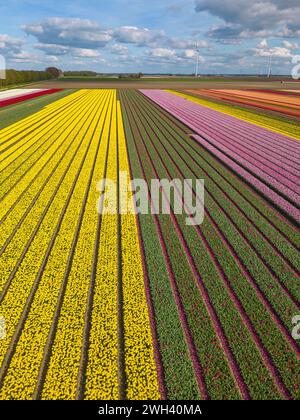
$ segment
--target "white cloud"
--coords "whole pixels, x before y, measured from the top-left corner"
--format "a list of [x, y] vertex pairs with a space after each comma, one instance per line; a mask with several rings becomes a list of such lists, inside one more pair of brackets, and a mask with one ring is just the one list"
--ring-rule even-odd
[[36, 24], [26, 25], [22, 26], [24, 30], [28, 35], [32, 35], [36, 37], [40, 43], [47, 44], [63, 45], [64, 46], [80, 48], [100, 48], [106, 45], [112, 38], [111, 33], [108, 31], [101, 28], [98, 23], [87, 19], [73, 18], [69, 18], [65, 19], [52, 17], [54, 18], [49, 18], [42, 22]]
[[[187, 49], [185, 50], [179, 54], [180, 57], [190, 59], [196, 59], [197, 55], [197, 52], [195, 50], [189, 49]], [[199, 54], [199, 58], [203, 59]]]
[[70, 48], [69, 47], [55, 44], [44, 44], [41, 43], [34, 45], [34, 48], [42, 51], [48, 55], [65, 55], [69, 53], [70, 52]]
[[210, 30], [210, 36], [217, 38], [223, 36], [231, 37], [235, 36], [238, 37], [242, 32], [252, 34], [259, 36], [258, 33], [262, 31], [268, 31], [272, 32], [277, 31], [285, 27], [285, 31], [289, 31], [290, 36], [300, 30], [300, 4], [299, 0], [234, 0], [195, 0], [196, 8], [196, 12], [207, 12], [214, 16], [223, 20], [224, 24], [220, 25], [218, 29]]
[[21, 53], [23, 49], [24, 41], [20, 39], [11, 37], [5, 34], [0, 35], [0, 54], [1, 54], [6, 57], [11, 57], [15, 55], [15, 54], [19, 54]]
[[39, 63], [40, 61], [38, 56], [34, 54], [25, 51], [21, 51], [23, 52], [17, 53], [12, 55], [9, 59], [11, 62], [24, 63]]
[[[85, 19], [75, 19], [49, 18], [41, 22], [34, 24], [26, 25], [23, 27], [26, 33], [35, 37], [39, 42], [33, 47], [42, 51], [48, 56], [62, 57], [68, 55], [77, 59], [84, 58], [96, 58], [100, 55], [99, 51], [102, 47], [106, 47], [105, 51], [118, 56], [118, 61], [127, 62], [131, 59], [135, 60], [134, 54], [131, 47], [130, 51], [127, 45], [142, 47], [148, 47], [149, 51], [146, 54], [148, 58], [173, 59], [178, 61], [190, 59], [195, 56], [196, 41], [192, 39], [183, 39], [167, 36], [163, 30], [152, 30], [135, 26], [123, 26], [113, 29], [105, 29], [96, 22]], [[198, 48], [208, 48], [207, 41], [198, 40]], [[107, 47], [111, 42], [114, 45]]]
[[71, 48], [71, 52], [75, 57], [90, 58], [95, 58], [100, 56], [100, 54], [97, 50], [87, 49], [77, 48], [73, 48], [72, 50]]
[[162, 41], [165, 36], [164, 31], [158, 30], [150, 30], [146, 28], [140, 28], [133, 26], [123, 26], [118, 28], [113, 31], [113, 37], [119, 42], [124, 43], [135, 44], [141, 46], [152, 46]]
[[[152, 61], [163, 63], [170, 63], [182, 65], [190, 65], [190, 63], [196, 60], [197, 54], [196, 50], [189, 49], [177, 51], [173, 49], [161, 48], [156, 48], [146, 52], [146, 57]], [[203, 57], [199, 55], [199, 62], [202, 63], [205, 61]]]
[[264, 39], [260, 42], [259, 47], [262, 48], [267, 48], [268, 46], [267, 40], [265, 39]]
[[293, 55], [289, 49], [282, 47], [272, 47], [274, 48], [266, 49], [254, 49], [255, 54], [256, 56], [265, 57], [269, 57], [270, 55], [274, 57], [283, 58], [291, 58], [294, 56]]
[[283, 43], [284, 47], [288, 48], [290, 50], [295, 50], [300, 49], [300, 45], [297, 43], [293, 43], [286, 40], [284, 40]]
[[206, 48], [208, 47], [208, 43], [206, 41], [193, 39], [185, 39], [173, 38], [169, 38], [167, 42], [171, 48], [180, 49], [195, 49], [197, 44], [198, 49], [199, 48]]
[[150, 57], [163, 58], [172, 58], [176, 57], [176, 51], [171, 49], [163, 48], [156, 48], [154, 49], [149, 51], [148, 54]]
[[297, 44], [293, 44], [287, 41], [283, 41], [282, 44], [284, 46], [277, 46], [269, 47], [266, 39], [264, 39], [257, 45], [258, 46], [251, 51], [253, 51], [255, 56], [260, 57], [268, 57], [270, 56], [278, 58], [292, 58], [293, 56], [292, 50], [297, 48], [298, 46]]
[[119, 55], [127, 55], [128, 53], [128, 47], [124, 46], [126, 45], [115, 44], [110, 48], [111, 53]]
[[48, 57], [47, 55], [47, 61], [54, 63], [58, 63], [59, 61], [58, 57], [57, 57], [53, 55], [49, 55]]

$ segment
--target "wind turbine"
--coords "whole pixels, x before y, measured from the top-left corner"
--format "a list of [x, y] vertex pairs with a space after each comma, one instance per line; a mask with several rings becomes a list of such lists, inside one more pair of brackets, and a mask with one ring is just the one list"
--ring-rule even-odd
[[272, 51], [270, 51], [269, 61], [268, 72], [268, 78], [270, 78], [272, 73]]
[[199, 43], [197, 40], [195, 45], [196, 49], [196, 66], [195, 77], [198, 77], [199, 69], [199, 58], [200, 52], [199, 47]]

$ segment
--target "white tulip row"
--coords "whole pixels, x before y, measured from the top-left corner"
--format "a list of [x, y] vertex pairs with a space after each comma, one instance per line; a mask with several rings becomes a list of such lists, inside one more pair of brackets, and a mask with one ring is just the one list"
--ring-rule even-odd
[[47, 89], [12, 89], [10, 90], [3, 91], [1, 92], [0, 90], [0, 101], [4, 100], [9, 99], [15, 98], [33, 93], [37, 93], [43, 91], [47, 91]]

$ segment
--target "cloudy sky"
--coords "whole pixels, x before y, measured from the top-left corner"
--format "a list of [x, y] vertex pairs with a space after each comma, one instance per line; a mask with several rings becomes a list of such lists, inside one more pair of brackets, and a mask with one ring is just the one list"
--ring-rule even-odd
[[145, 0], [62, 0], [55, 2], [48, 0], [8, 0], [0, 3], [0, 54], [6, 58], [8, 67], [23, 69], [41, 69], [49, 65], [54, 65], [65, 70], [94, 70], [101, 72], [190, 73], [195, 71], [196, 52], [195, 47], [197, 42], [200, 56], [200, 73], [266, 73], [270, 55], [272, 55], [273, 73], [289, 74], [293, 66], [292, 61], [293, 57], [300, 54], [300, 0], [294, 0]]

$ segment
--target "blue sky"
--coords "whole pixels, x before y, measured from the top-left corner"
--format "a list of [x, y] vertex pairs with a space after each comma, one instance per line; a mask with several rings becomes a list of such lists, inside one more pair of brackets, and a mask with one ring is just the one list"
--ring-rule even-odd
[[272, 59], [274, 73], [291, 73], [293, 56], [300, 54], [300, 0], [192, 0], [109, 0], [62, 0], [55, 2], [48, 0], [9, 0], [0, 4], [0, 54], [6, 58], [8, 67], [23, 69], [41, 69], [49, 65], [54, 65], [65, 70], [94, 70], [100, 72], [191, 73], [195, 71], [196, 54], [195, 46], [198, 41], [200, 60], [200, 73], [266, 73], [270, 54]]

